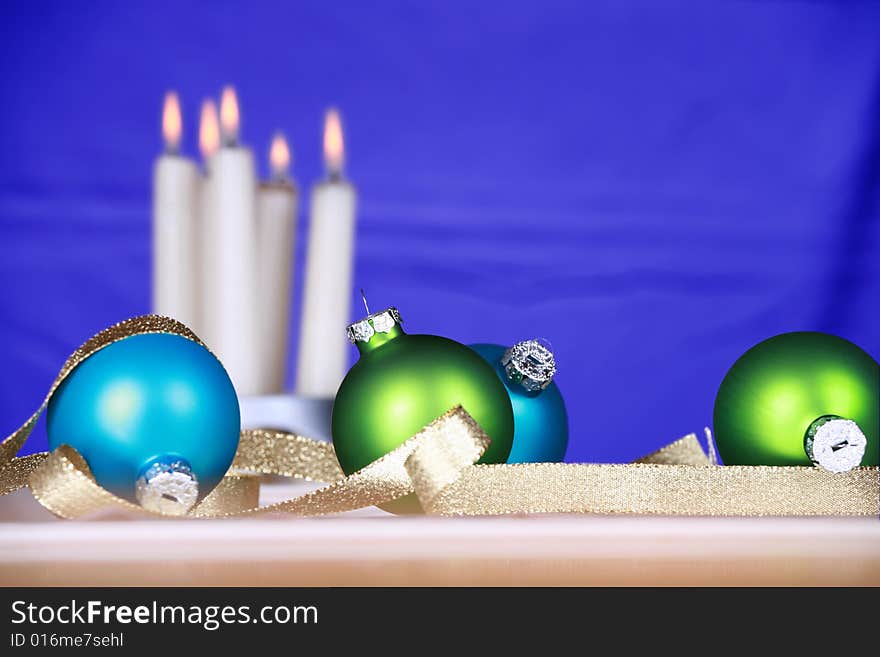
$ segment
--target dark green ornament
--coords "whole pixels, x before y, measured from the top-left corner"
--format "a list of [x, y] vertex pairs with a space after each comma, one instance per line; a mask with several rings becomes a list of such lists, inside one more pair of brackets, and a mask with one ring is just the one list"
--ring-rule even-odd
[[[460, 404], [481, 426], [493, 441], [479, 463], [505, 463], [512, 445], [514, 422], [511, 404], [506, 390], [490, 365], [469, 348], [455, 341], [433, 335], [409, 335], [402, 330], [397, 309], [390, 309], [374, 314], [348, 327], [349, 338], [358, 348], [360, 357], [341, 383], [335, 399], [332, 414], [332, 438], [338, 460], [345, 474], [351, 474], [390, 452], [451, 408]], [[399, 513], [421, 511], [415, 496], [409, 496], [382, 508]]]
[[[832, 335], [815, 332], [794, 332], [776, 336], [758, 344], [737, 360], [723, 379], [715, 400], [713, 424], [718, 451], [725, 465], [819, 465], [837, 471], [856, 465], [873, 466], [880, 464], [880, 366], [864, 351], [849, 341]], [[864, 453], [859, 463], [858, 454], [863, 447]]]

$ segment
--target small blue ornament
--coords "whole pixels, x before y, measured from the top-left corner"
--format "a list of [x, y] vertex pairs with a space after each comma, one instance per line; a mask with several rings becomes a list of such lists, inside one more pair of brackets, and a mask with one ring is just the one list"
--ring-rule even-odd
[[232, 382], [220, 362], [207, 349], [186, 338], [168, 333], [133, 335], [105, 347], [77, 366], [58, 388], [48, 405], [47, 430], [50, 449], [66, 444], [76, 449], [85, 459], [98, 484], [121, 497], [141, 503], [146, 509], [184, 514], [219, 483], [231, 464], [238, 445], [240, 426], [239, 404]]
[[514, 431], [513, 444], [507, 463], [542, 462], [560, 462], [564, 458], [568, 442], [568, 420], [564, 401], [556, 383], [552, 381], [556, 370], [554, 357], [549, 349], [535, 340], [525, 340], [509, 348], [494, 344], [475, 344], [469, 346], [493, 366], [507, 389], [514, 412]]

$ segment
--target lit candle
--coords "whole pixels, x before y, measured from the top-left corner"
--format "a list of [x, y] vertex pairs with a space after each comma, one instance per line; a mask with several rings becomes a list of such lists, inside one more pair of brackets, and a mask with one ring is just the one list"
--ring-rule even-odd
[[201, 266], [199, 271], [197, 284], [199, 308], [200, 324], [196, 332], [205, 344], [211, 344], [215, 342], [210, 323], [206, 321], [209, 306], [214, 308], [219, 301], [209, 297], [217, 288], [206, 285], [209, 276], [217, 267], [215, 256], [217, 249], [213, 240], [216, 236], [216, 231], [208, 231], [207, 227], [213, 224], [213, 213], [211, 204], [215, 195], [211, 173], [212, 161], [220, 146], [219, 121], [216, 106], [212, 99], [204, 99], [201, 109], [199, 132], [199, 148], [203, 159], [204, 169], [200, 209]]
[[257, 314], [258, 394], [282, 393], [288, 358], [288, 350], [293, 256], [298, 196], [296, 186], [289, 174], [291, 157], [288, 145], [283, 135], [276, 133], [271, 144], [269, 156], [272, 176], [270, 181], [261, 185], [257, 196], [258, 210], [257, 241], [258, 247], [257, 270], [257, 295], [259, 310]]
[[153, 193], [153, 249], [152, 302], [153, 312], [172, 317], [194, 328], [197, 323], [198, 308], [197, 293], [198, 252], [199, 178], [195, 163], [180, 155], [182, 124], [179, 102], [176, 93], [170, 91], [165, 97], [162, 122], [165, 151], [155, 162]]
[[220, 109], [221, 147], [210, 160], [209, 168], [211, 177], [209, 207], [205, 218], [205, 248], [212, 250], [208, 266], [204, 269], [205, 313], [203, 325], [209, 338], [206, 343], [216, 354], [227, 370], [239, 395], [256, 394], [256, 301], [255, 296], [256, 228], [256, 177], [252, 152], [238, 143], [240, 120], [237, 100], [233, 89], [228, 87], [223, 90]]
[[324, 138], [324, 155], [327, 178], [312, 189], [311, 210], [297, 368], [296, 392], [307, 397], [333, 397], [346, 371], [348, 347], [344, 328], [350, 323], [356, 196], [354, 187], [343, 178], [344, 153], [343, 138], [339, 113], [332, 108], [325, 115]]

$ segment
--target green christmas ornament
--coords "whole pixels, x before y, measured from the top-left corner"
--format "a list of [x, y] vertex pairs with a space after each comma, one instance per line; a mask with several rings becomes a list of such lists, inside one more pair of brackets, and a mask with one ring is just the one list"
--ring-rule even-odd
[[849, 341], [832, 335], [815, 332], [794, 332], [776, 336], [758, 344], [737, 360], [723, 379], [715, 400], [713, 424], [719, 453], [725, 465], [816, 465], [835, 472], [842, 472], [857, 466], [875, 466], [880, 464], [880, 366], [864, 351]]
[[[513, 412], [507, 391], [490, 365], [471, 349], [453, 340], [431, 335], [409, 335], [402, 330], [399, 312], [394, 308], [388, 308], [351, 325], [347, 328], [350, 341], [357, 346], [361, 356], [342, 381], [335, 398], [332, 414], [332, 438], [338, 460], [345, 474], [351, 474], [391, 451], [451, 408], [460, 404], [481, 426], [493, 441], [479, 463], [505, 463], [511, 449], [514, 429]], [[412, 495], [382, 507], [395, 513], [421, 512], [417, 498]]]

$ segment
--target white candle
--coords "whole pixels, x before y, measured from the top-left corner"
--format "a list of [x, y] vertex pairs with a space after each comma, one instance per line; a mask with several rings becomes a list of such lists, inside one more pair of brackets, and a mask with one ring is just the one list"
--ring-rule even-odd
[[219, 121], [216, 106], [212, 99], [204, 99], [201, 109], [199, 133], [199, 146], [204, 165], [204, 175], [201, 186], [200, 221], [201, 263], [197, 283], [200, 323], [197, 334], [207, 346], [215, 342], [215, 334], [211, 329], [210, 322], [205, 321], [210, 307], [216, 307], [217, 301], [210, 296], [215, 289], [206, 285], [209, 274], [217, 268], [215, 255], [217, 250], [214, 240], [216, 232], [207, 230], [208, 226], [213, 224], [213, 215], [212, 204], [215, 194], [211, 172], [211, 164], [220, 147]]
[[347, 369], [348, 345], [344, 329], [350, 322], [352, 283], [356, 194], [353, 186], [342, 177], [344, 150], [340, 118], [337, 111], [330, 109], [325, 116], [324, 155], [328, 178], [313, 188], [311, 199], [311, 210], [297, 368], [296, 390], [298, 394], [309, 397], [333, 397]]
[[258, 246], [257, 271], [257, 297], [259, 305], [257, 316], [258, 394], [282, 393], [288, 360], [288, 350], [291, 298], [293, 278], [293, 258], [298, 196], [295, 184], [289, 177], [290, 151], [282, 134], [275, 134], [270, 149], [271, 180], [260, 186], [257, 199], [258, 209], [257, 242]]
[[162, 127], [166, 150], [155, 162], [153, 193], [153, 249], [152, 302], [153, 312], [172, 317], [196, 330], [198, 321], [197, 282], [199, 265], [198, 230], [200, 187], [198, 172], [194, 162], [180, 155], [179, 150], [182, 128], [179, 102], [176, 94], [170, 91], [165, 98]]
[[239, 395], [256, 394], [256, 300], [255, 277], [256, 247], [256, 177], [252, 152], [238, 143], [239, 113], [234, 90], [227, 86], [221, 99], [220, 122], [223, 145], [210, 160], [209, 208], [204, 218], [204, 248], [212, 251], [204, 271], [204, 325], [208, 345], [223, 363]]

